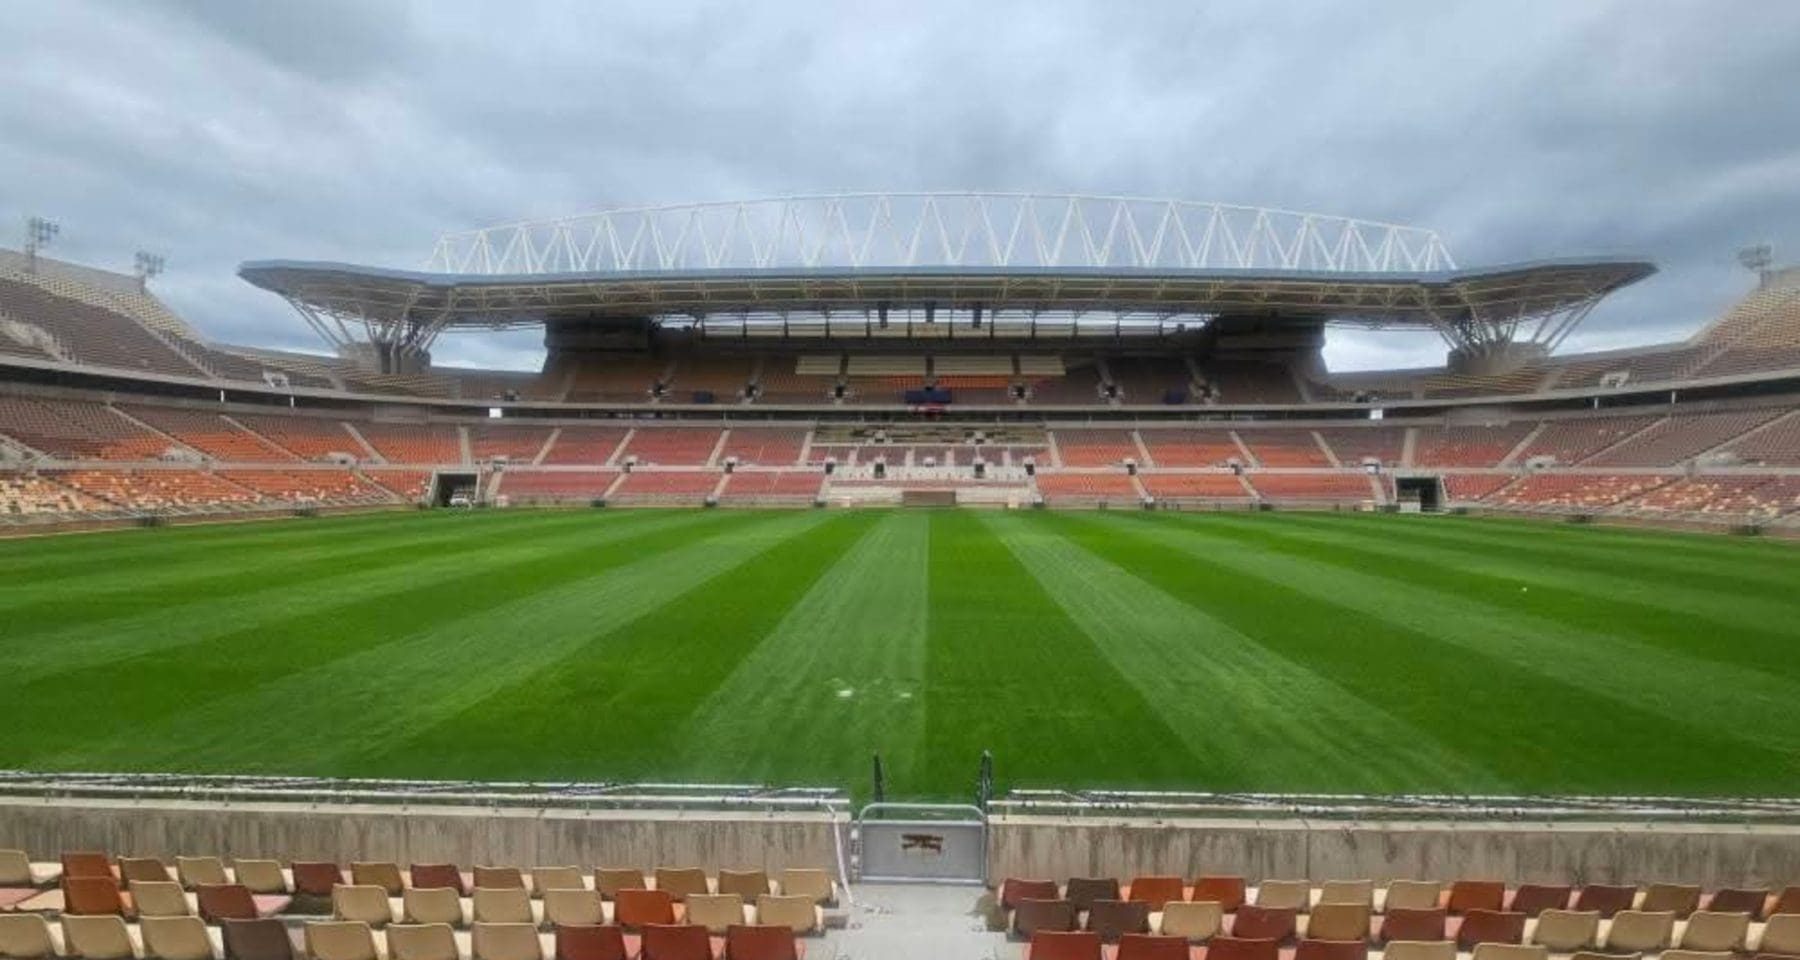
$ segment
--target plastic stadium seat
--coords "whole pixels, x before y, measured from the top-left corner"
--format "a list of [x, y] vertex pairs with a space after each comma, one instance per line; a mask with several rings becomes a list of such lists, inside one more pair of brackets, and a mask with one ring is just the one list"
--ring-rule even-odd
[[723, 960], [800, 960], [804, 951], [791, 930], [778, 926], [737, 924], [728, 928], [725, 935]]
[[227, 960], [297, 960], [294, 945], [284, 924], [273, 918], [248, 920], [228, 920], [221, 926]]
[[67, 915], [110, 915], [123, 916], [129, 911], [117, 884], [110, 875], [105, 877], [89, 876], [69, 876], [65, 874], [62, 883], [64, 898], [63, 912]]
[[1306, 938], [1328, 941], [1365, 941], [1369, 938], [1371, 913], [1370, 906], [1362, 903], [1332, 903], [1322, 902], [1313, 909], [1308, 921], [1306, 932]]
[[1765, 917], [1765, 911], [1771, 891], [1764, 889], [1726, 888], [1715, 892], [1707, 902], [1706, 909], [1713, 912], [1731, 913], [1740, 912], [1749, 916], [1752, 921], [1762, 921]]
[[1250, 939], [1222, 936], [1213, 938], [1208, 944], [1205, 951], [1205, 960], [1278, 960], [1279, 950], [1277, 941], [1270, 939]]
[[253, 894], [276, 895], [289, 893], [287, 881], [283, 875], [278, 862], [273, 860], [240, 860], [235, 861], [236, 882], [244, 886]]
[[1643, 955], [1639, 953], [1609, 953], [1596, 950], [1585, 950], [1576, 952], [1570, 956], [1570, 960], [1642, 960]]
[[177, 878], [185, 889], [192, 890], [201, 884], [216, 884], [232, 882], [220, 857], [214, 856], [177, 856], [176, 861]]
[[1160, 911], [1167, 902], [1185, 900], [1183, 880], [1179, 877], [1171, 876], [1142, 876], [1133, 878], [1125, 892], [1128, 899], [1142, 901], [1148, 903], [1152, 911]]
[[1310, 906], [1311, 885], [1307, 880], [1265, 880], [1258, 886], [1255, 899], [1255, 906], [1277, 909], [1290, 909], [1304, 913]]
[[1684, 919], [1699, 908], [1701, 889], [1696, 885], [1656, 883], [1646, 889], [1644, 897], [1636, 909], [1645, 913], [1672, 912], [1679, 919]]
[[1460, 948], [1469, 949], [1480, 943], [1494, 943], [1519, 944], [1523, 942], [1527, 917], [1523, 913], [1475, 909], [1471, 909], [1463, 918], [1456, 938]]
[[16, 913], [12, 914], [0, 914], [0, 956], [13, 960], [40, 960], [58, 955], [48, 921], [42, 915], [34, 913]]
[[600, 894], [582, 887], [571, 889], [550, 888], [543, 891], [542, 901], [545, 923], [557, 926], [580, 926], [601, 924], [605, 922], [603, 904]]
[[1556, 909], [1547, 909], [1539, 913], [1531, 942], [1545, 946], [1554, 952], [1562, 953], [1591, 948], [1597, 943], [1600, 916], [1597, 911], [1575, 911]]
[[1553, 885], [1523, 884], [1515, 890], [1507, 906], [1508, 910], [1524, 914], [1528, 917], [1534, 918], [1547, 909], [1564, 910], [1568, 908], [1573, 888], [1567, 885]]
[[304, 928], [304, 951], [311, 960], [377, 960], [379, 953], [372, 930], [367, 924], [353, 921], [318, 921], [307, 923]]
[[1102, 946], [1100, 938], [1092, 932], [1080, 931], [1061, 932], [1043, 931], [1032, 936], [1025, 953], [1026, 960], [1102, 960]]
[[380, 929], [396, 921], [387, 891], [377, 885], [342, 884], [334, 888], [332, 895], [332, 915], [335, 919], [361, 921], [376, 929]]
[[[1408, 910], [1437, 909], [1441, 904], [1442, 885], [1435, 881], [1395, 880], [1387, 885], [1382, 911], [1386, 913], [1399, 909]], [[1407, 938], [1435, 940], [1443, 938]]]
[[1297, 911], [1291, 908], [1271, 908], [1252, 905], [1245, 905], [1235, 912], [1229, 933], [1233, 938], [1257, 940], [1266, 939], [1282, 942], [1292, 939], [1297, 932]]
[[1425, 941], [1407, 941], [1397, 940], [1387, 943], [1382, 952], [1382, 960], [1456, 960], [1457, 954], [1456, 944], [1448, 940]]
[[332, 896], [333, 888], [344, 882], [343, 873], [335, 863], [296, 861], [291, 864], [294, 893], [315, 898], [328, 898]]
[[1471, 956], [1471, 960], [1548, 960], [1549, 956], [1548, 950], [1543, 946], [1493, 943], [1482, 943], [1477, 945]]
[[1002, 882], [998, 894], [999, 905], [1006, 910], [1013, 910], [1022, 899], [1054, 900], [1061, 897], [1055, 881], [1008, 878]]
[[641, 960], [713, 960], [710, 939], [705, 928], [697, 925], [650, 924], [644, 927], [641, 940], [640, 955]]
[[698, 867], [680, 868], [672, 868], [658, 867], [655, 872], [655, 888], [669, 892], [678, 902], [683, 901], [691, 894], [705, 894], [711, 892], [704, 870]]
[[581, 870], [572, 866], [538, 866], [531, 871], [532, 886], [540, 896], [550, 890], [587, 890]]
[[1068, 879], [1064, 891], [1064, 898], [1074, 904], [1078, 910], [1087, 910], [1094, 902], [1102, 900], [1118, 901], [1123, 899], [1120, 894], [1120, 887], [1116, 878], [1087, 878], [1077, 877]]
[[676, 923], [673, 898], [667, 891], [624, 888], [618, 891], [615, 900], [615, 922], [629, 930], [652, 925], [672, 925]]
[[[139, 927], [146, 960], [218, 960], [205, 923], [193, 915], [174, 916], [146, 917], [140, 920]], [[340, 960], [340, 958], [320, 958], [320, 960]], [[361, 958], [345, 958], [345, 960], [361, 960]]]
[[1446, 939], [1446, 911], [1440, 907], [1427, 908], [1390, 908], [1383, 915], [1378, 936], [1380, 941], [1437, 941]]
[[1121, 938], [1113, 960], [1188, 960], [1190, 953], [1186, 940], [1180, 937], [1154, 935], [1142, 933], [1126, 933]]
[[63, 879], [81, 877], [115, 879], [110, 860], [104, 852], [65, 852], [60, 856]]
[[[1036, 931], [1068, 931], [1076, 929], [1076, 912], [1071, 902], [1060, 899], [1028, 899], [1020, 900], [1012, 912], [1011, 925], [1012, 932], [1028, 940]], [[758, 918], [763, 923], [774, 922], [759, 909]], [[805, 904], [809, 914], [812, 909], [811, 904]]]
[[1300, 941], [1293, 956], [1293, 960], [1367, 960], [1367, 948], [1364, 940], [1330, 940], [1306, 938]]
[[1372, 909], [1374, 902], [1374, 884], [1372, 880], [1328, 880], [1321, 883], [1318, 904], [1348, 904], [1365, 906]]
[[1222, 930], [1224, 914], [1222, 905], [1214, 901], [1171, 901], [1165, 905], [1161, 916], [1159, 932], [1165, 935], [1178, 936], [1190, 941], [1205, 941], [1217, 936]]
[[173, 879], [168, 869], [160, 860], [152, 858], [119, 858], [119, 877], [121, 881], [127, 883], [139, 881], [146, 882], [166, 882]]
[[33, 888], [39, 885], [32, 873], [30, 860], [24, 851], [13, 849], [0, 849], [0, 887], [19, 888]]
[[1793, 914], [1800, 915], [1800, 885], [1791, 885], [1783, 888], [1777, 896], [1775, 904], [1768, 910], [1767, 915], [1772, 916], [1780, 914]]
[[472, 925], [471, 940], [472, 960], [543, 960], [542, 945], [535, 925], [530, 923], [486, 923], [478, 922]]
[[474, 890], [472, 897], [472, 919], [474, 923], [535, 923], [529, 895], [523, 888], [478, 888]]
[[1757, 946], [1759, 952], [1787, 955], [1800, 956], [1800, 914], [1774, 914], [1769, 917], [1763, 929], [1761, 939]]
[[1663, 951], [1658, 960], [1734, 960], [1736, 955], [1729, 951], [1702, 951], [1676, 948]]
[[62, 919], [65, 947], [70, 954], [83, 960], [135, 960], [135, 951], [124, 919], [116, 915], [92, 916], [73, 916], [65, 915]]
[[555, 927], [555, 960], [628, 960], [627, 948], [620, 928], [616, 926], [595, 924], [566, 924]]
[[[411, 887], [416, 888], [446, 888], [454, 890], [460, 897], [469, 894], [460, 870], [454, 864], [413, 864], [410, 868]], [[517, 885], [522, 889], [522, 884]]]
[[1675, 914], [1669, 911], [1653, 912], [1625, 910], [1614, 915], [1603, 946], [1609, 952], [1638, 952], [1659, 951], [1669, 946], [1672, 937]]
[[390, 960], [461, 960], [460, 954], [452, 928], [444, 924], [413, 925], [397, 924], [386, 929], [386, 941]]
[[186, 916], [192, 913], [188, 899], [178, 883], [171, 881], [138, 881], [131, 884], [130, 891], [134, 908], [140, 917], [159, 917]]
[[1225, 912], [1234, 912], [1246, 902], [1246, 881], [1242, 876], [1220, 875], [1203, 875], [1194, 880], [1192, 897], [1188, 898], [1197, 902], [1210, 901], [1219, 903]]
[[594, 887], [607, 899], [616, 899], [617, 894], [622, 890], [647, 888], [642, 872], [633, 868], [603, 868], [596, 868], [594, 875]]
[[1474, 910], [1485, 910], [1495, 912], [1504, 911], [1505, 893], [1505, 883], [1497, 881], [1456, 880], [1451, 886], [1446, 906], [1450, 915], [1462, 915]]
[[381, 887], [390, 897], [400, 897], [406, 885], [397, 864], [390, 862], [352, 862], [350, 870], [351, 883], [356, 885]]
[[1574, 909], [1578, 911], [1597, 911], [1603, 919], [1610, 919], [1620, 911], [1632, 909], [1638, 889], [1633, 886], [1605, 885], [1588, 885], [1583, 887], [1577, 897]]
[[[523, 873], [516, 867], [476, 866], [473, 870], [473, 886], [497, 889], [511, 888], [528, 889]], [[415, 886], [419, 885], [416, 881], [418, 867], [415, 867]]]
[[763, 895], [757, 899], [756, 912], [758, 923], [762, 925], [779, 925], [788, 927], [798, 934], [807, 934], [819, 929], [819, 920], [817, 906], [811, 898], [803, 895]]
[[1705, 952], [1735, 952], [1744, 948], [1749, 928], [1749, 914], [1741, 912], [1696, 911], [1689, 916], [1676, 947], [1682, 950]]
[[1150, 931], [1150, 912], [1147, 902], [1110, 899], [1092, 901], [1087, 912], [1085, 929], [1097, 933], [1105, 943], [1116, 942], [1126, 934], [1144, 934]]
[[[256, 919], [259, 915], [253, 896], [247, 888], [240, 884], [223, 884], [219, 885], [203, 885], [196, 890], [199, 916], [209, 924], [218, 924], [226, 920], [243, 920]], [[384, 908], [387, 903], [383, 897]]]
[[435, 887], [419, 888], [415, 887], [405, 891], [402, 898], [404, 922], [412, 924], [444, 923], [459, 927], [466, 923], [460, 898], [454, 889], [446, 887]]
[[694, 894], [687, 897], [685, 922], [706, 927], [710, 934], [723, 935], [729, 926], [745, 924], [744, 899], [736, 893], [717, 894]]
[[824, 869], [812, 868], [790, 868], [782, 871], [777, 878], [777, 883], [780, 893], [786, 895], [802, 895], [810, 897], [818, 904], [830, 904], [835, 902], [835, 886], [828, 872]]
[[717, 877], [717, 894], [735, 894], [747, 902], [754, 902], [756, 897], [774, 892], [767, 873], [762, 870], [719, 870]]

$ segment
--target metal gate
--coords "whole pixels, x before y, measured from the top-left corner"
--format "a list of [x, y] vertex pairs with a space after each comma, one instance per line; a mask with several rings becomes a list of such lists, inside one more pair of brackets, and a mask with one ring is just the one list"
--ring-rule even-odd
[[980, 808], [972, 805], [873, 803], [864, 807], [858, 816], [860, 882], [923, 882], [985, 884], [986, 880], [986, 818]]

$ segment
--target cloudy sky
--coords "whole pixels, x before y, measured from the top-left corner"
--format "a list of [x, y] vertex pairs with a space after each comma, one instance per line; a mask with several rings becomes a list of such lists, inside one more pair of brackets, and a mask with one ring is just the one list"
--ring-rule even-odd
[[[1684, 337], [1751, 285], [1733, 253], [1748, 241], [1771, 241], [1784, 262], [1800, 261], [1800, 3], [1795, 0], [1544, 0], [1343, 2], [983, 2], [923, 0], [848, 3], [508, 2], [0, 0], [0, 224], [0, 245], [15, 246], [26, 215], [46, 215], [63, 225], [53, 255], [123, 270], [146, 247], [168, 257], [159, 293], [211, 337], [312, 350], [320, 344], [282, 302], [234, 277], [245, 258], [333, 259], [417, 268], [441, 231], [618, 206], [856, 190], [976, 190], [1132, 194], [1288, 207], [1435, 227], [1464, 266], [1564, 255], [1647, 255], [1664, 272], [1602, 307], [1568, 347], [1594, 349]], [[1336, 368], [1433, 364], [1443, 351], [1429, 338], [1336, 334], [1328, 354]], [[534, 366], [542, 351], [529, 335], [439, 342], [438, 362]]]

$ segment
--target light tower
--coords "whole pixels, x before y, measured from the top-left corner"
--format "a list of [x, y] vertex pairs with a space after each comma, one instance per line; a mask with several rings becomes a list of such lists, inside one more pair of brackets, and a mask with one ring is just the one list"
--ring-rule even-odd
[[161, 274], [165, 266], [165, 258], [161, 255], [140, 250], [136, 252], [134, 260], [134, 270], [141, 291], [147, 291], [147, 284], [150, 279]]
[[1767, 242], [1741, 248], [1736, 255], [1740, 264], [1758, 275], [1759, 286], [1767, 283], [1773, 261], [1773, 246]]
[[54, 222], [38, 216], [30, 216], [26, 222], [25, 240], [26, 270], [35, 274], [38, 249], [49, 245], [60, 232], [60, 225]]

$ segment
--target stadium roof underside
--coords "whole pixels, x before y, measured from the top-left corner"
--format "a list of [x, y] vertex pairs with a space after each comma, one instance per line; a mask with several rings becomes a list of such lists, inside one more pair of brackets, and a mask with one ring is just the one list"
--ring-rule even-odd
[[1656, 271], [1647, 261], [1550, 260], [1485, 269], [1402, 272], [1348, 272], [1321, 270], [941, 266], [591, 271], [550, 274], [426, 273], [324, 262], [258, 261], [240, 266], [241, 277], [288, 300], [323, 338], [339, 347], [362, 340], [401, 350], [425, 350], [442, 331], [511, 329], [556, 323], [696, 325], [701, 331], [801, 339], [853, 337], [893, 315], [908, 325], [971, 324], [994, 338], [1032, 338], [1047, 328], [1063, 339], [1090, 334], [1112, 338], [1196, 330], [1220, 316], [1434, 331], [1454, 348], [1478, 348], [1522, 340], [1554, 349], [1601, 298]]

